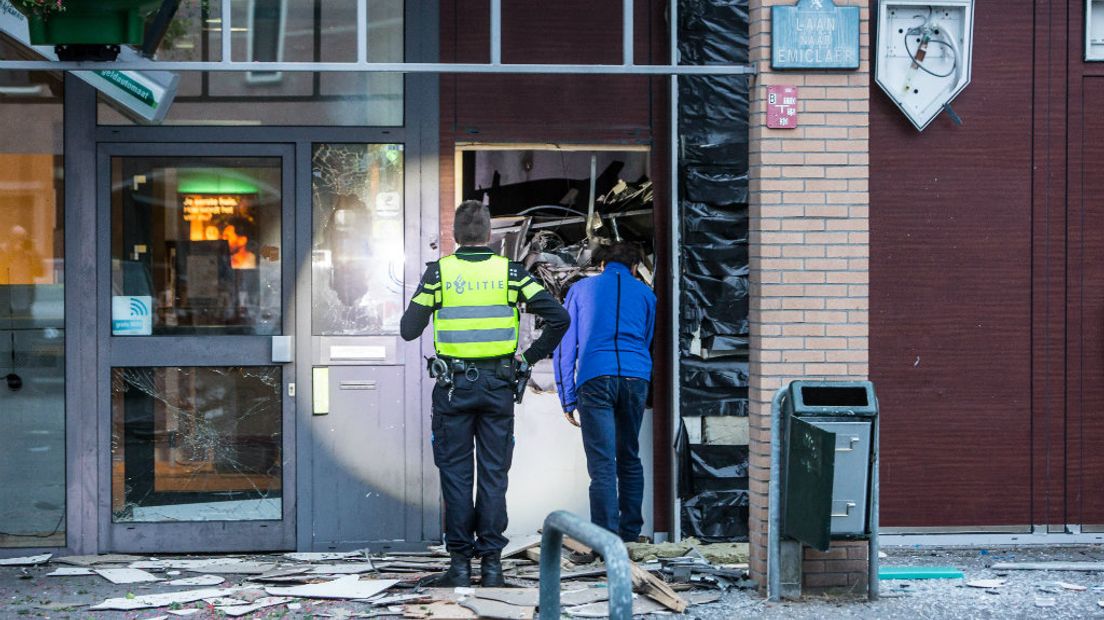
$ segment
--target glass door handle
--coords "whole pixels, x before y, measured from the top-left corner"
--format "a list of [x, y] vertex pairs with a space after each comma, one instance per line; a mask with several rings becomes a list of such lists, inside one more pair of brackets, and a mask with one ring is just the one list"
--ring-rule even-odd
[[290, 363], [294, 361], [294, 343], [293, 336], [272, 336], [271, 343], [272, 341], [271, 358], [272, 363]]

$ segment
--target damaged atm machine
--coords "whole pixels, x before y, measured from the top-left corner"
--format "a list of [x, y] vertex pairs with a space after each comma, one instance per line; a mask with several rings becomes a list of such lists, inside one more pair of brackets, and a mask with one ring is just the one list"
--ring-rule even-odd
[[[603, 147], [534, 145], [530, 148], [479, 145], [461, 150], [461, 172], [458, 176], [458, 199], [485, 201], [491, 211], [493, 228], [491, 250], [520, 263], [561, 303], [574, 283], [602, 272], [594, 257], [600, 246], [623, 240], [639, 244], [643, 256], [637, 275], [648, 285], [653, 287], [656, 253], [654, 238], [655, 222], [651, 152], [646, 146], [624, 145]], [[515, 432], [516, 444], [507, 499], [510, 513], [510, 535], [533, 534], [551, 510], [564, 508], [583, 515], [588, 514], [588, 482], [585, 456], [579, 431], [563, 421], [551, 360], [543, 360], [534, 366], [527, 395], [517, 411]], [[645, 470], [644, 533], [653, 533], [651, 415], [646, 415], [641, 434], [641, 456]], [[523, 350], [541, 333], [540, 318], [523, 313], [518, 346]]]

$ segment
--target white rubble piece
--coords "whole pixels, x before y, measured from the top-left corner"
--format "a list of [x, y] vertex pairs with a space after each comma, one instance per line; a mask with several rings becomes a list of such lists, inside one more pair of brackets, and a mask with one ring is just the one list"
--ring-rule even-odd
[[1006, 585], [1006, 581], [1002, 579], [981, 579], [965, 582], [968, 587], [987, 589], [999, 588]]
[[142, 558], [137, 556], [117, 554], [106, 554], [104, 555], [69, 556], [53, 559], [55, 563], [86, 567], [101, 564], [126, 564], [142, 560]]
[[88, 609], [92, 610], [112, 610], [125, 611], [163, 607], [175, 604], [185, 604], [212, 598], [224, 597], [236, 593], [243, 588], [230, 588], [218, 589], [210, 588], [186, 591], [135, 596], [131, 598], [116, 598], [108, 599]]
[[294, 599], [289, 597], [262, 597], [247, 605], [226, 606], [218, 607], [217, 611], [231, 617], [237, 617], [245, 615], [270, 607], [294, 601]]
[[367, 580], [361, 581], [357, 575], [351, 575], [331, 581], [320, 583], [289, 587], [268, 587], [264, 589], [270, 596], [286, 596], [306, 598], [339, 599], [366, 599], [376, 595], [388, 589], [397, 584], [399, 580]]
[[353, 559], [364, 560], [368, 556], [362, 551], [355, 551], [353, 552], [309, 552], [285, 553], [284, 557], [297, 562], [331, 562], [337, 560]]
[[91, 576], [96, 574], [93, 570], [81, 567], [60, 567], [45, 576], [50, 577], [61, 577], [84, 576]]
[[0, 566], [32, 566], [42, 564], [48, 562], [52, 556], [51, 552], [39, 555], [0, 559]]
[[357, 562], [356, 563], [336, 564], [322, 564], [314, 565], [309, 569], [308, 574], [317, 575], [340, 575], [361, 574], [375, 571], [375, 568], [371, 562]]
[[1063, 589], [1073, 591], [1085, 591], [1089, 588], [1086, 586], [1064, 582], [1056, 582], [1055, 585]]
[[998, 563], [991, 566], [991, 569], [995, 571], [1008, 570], [1029, 570], [1052, 571], [1072, 571], [1095, 572], [1104, 571], [1104, 562], [1077, 562], [1048, 561], [1044, 562], [1018, 562]]
[[165, 585], [172, 586], [211, 586], [220, 585], [225, 582], [224, 578], [217, 575], [205, 574], [193, 577], [177, 579], [166, 582]]
[[189, 609], [173, 610], [167, 610], [167, 613], [176, 616], [182, 616], [180, 617], [190, 616], [199, 613], [204, 610], [197, 608], [187, 608]]
[[103, 569], [95, 569], [94, 572], [114, 584], [121, 585], [137, 583], [154, 582], [162, 581], [162, 579], [144, 570], [129, 568], [105, 568]]
[[514, 538], [502, 549], [501, 558], [506, 559], [518, 555], [531, 548], [539, 547], [542, 540], [542, 536], [537, 534]]

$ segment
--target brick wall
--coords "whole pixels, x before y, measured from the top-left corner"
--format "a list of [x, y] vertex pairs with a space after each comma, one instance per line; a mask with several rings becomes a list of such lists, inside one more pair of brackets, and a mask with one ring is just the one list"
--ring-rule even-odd
[[[750, 514], [751, 571], [761, 585], [765, 584], [770, 435], [770, 404], [774, 392], [791, 380], [803, 378], [866, 379], [868, 372], [868, 317], [869, 199], [868, 186], [869, 66], [869, 0], [836, 0], [836, 5], [861, 7], [861, 67], [856, 71], [772, 71], [770, 67], [770, 6], [794, 4], [794, 0], [749, 0], [751, 61], [760, 71], [751, 91], [750, 168], [751, 259]], [[865, 588], [866, 550], [860, 545], [840, 543], [826, 553], [806, 552], [805, 588]], [[766, 130], [765, 98], [767, 85], [794, 85], [799, 89], [799, 129]]]

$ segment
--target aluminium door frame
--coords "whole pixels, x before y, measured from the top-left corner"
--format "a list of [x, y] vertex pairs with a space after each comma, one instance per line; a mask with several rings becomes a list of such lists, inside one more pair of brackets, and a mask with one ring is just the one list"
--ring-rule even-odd
[[[104, 550], [135, 552], [281, 550], [294, 548], [297, 509], [295, 492], [296, 474], [294, 398], [288, 395], [287, 384], [294, 381], [294, 365], [271, 363], [270, 336], [169, 336], [113, 337], [110, 332], [111, 294], [111, 251], [112, 215], [111, 160], [115, 157], [168, 159], [175, 158], [279, 158], [281, 171], [281, 335], [294, 334], [295, 318], [294, 290], [295, 172], [294, 148], [286, 144], [185, 144], [161, 142], [136, 144], [104, 143], [97, 145], [96, 238], [102, 241], [97, 246], [96, 334], [101, 363], [97, 366], [97, 421], [98, 517], [100, 545]], [[282, 468], [281, 499], [282, 515], [279, 521], [112, 522], [112, 456], [111, 452], [112, 418], [112, 371], [113, 367], [212, 366], [254, 366], [281, 366], [281, 446]]]

